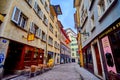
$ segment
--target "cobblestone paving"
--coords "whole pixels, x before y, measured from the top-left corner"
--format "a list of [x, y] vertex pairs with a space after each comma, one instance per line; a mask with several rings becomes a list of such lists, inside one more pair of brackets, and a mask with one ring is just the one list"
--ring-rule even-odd
[[[67, 64], [62, 64], [54, 66], [55, 67], [51, 70], [47, 72], [45, 72], [35, 77], [29, 78], [28, 78], [24, 76], [19, 76], [15, 78], [9, 79], [6, 80], [101, 80], [99, 79], [95, 76], [83, 68], [78, 66], [80, 65], [76, 64], [78, 63], [69, 63]], [[7, 79], [2, 79], [5, 80]]]
[[81, 78], [77, 71], [75, 69], [75, 65], [71, 64], [63, 64], [55, 66], [52, 70], [42, 74], [42, 75], [31, 78], [28, 80], [81, 80]]

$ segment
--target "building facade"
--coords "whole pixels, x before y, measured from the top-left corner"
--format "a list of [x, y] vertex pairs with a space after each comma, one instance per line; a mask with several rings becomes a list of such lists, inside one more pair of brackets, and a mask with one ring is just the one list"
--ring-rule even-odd
[[79, 61], [79, 55], [78, 50], [78, 46], [76, 38], [77, 38], [77, 34], [70, 28], [66, 29], [65, 28], [66, 33], [68, 36], [71, 42], [70, 43], [71, 52], [71, 56], [72, 62], [74, 62], [78, 63]]
[[[80, 33], [84, 33], [84, 35], [81, 34], [82, 49], [83, 55], [84, 67], [89, 70], [102, 79], [106, 80], [107, 79], [114, 79], [118, 80], [119, 78], [119, 73], [120, 75], [119, 69], [120, 65], [118, 64], [119, 62], [120, 57], [118, 53], [120, 49], [119, 48], [119, 41], [118, 43], [119, 38], [119, 34], [120, 28], [119, 30], [120, 13], [119, 8], [120, 10], [120, 1], [118, 0], [79, 0], [81, 1], [80, 5], [81, 4], [79, 8], [80, 8], [80, 15], [79, 13], [80, 21], [80, 28], [78, 28], [78, 30]], [[86, 36], [86, 33], [89, 33], [89, 36]]]
[[61, 22], [59, 21], [58, 20], [58, 25], [60, 28], [60, 36], [59, 34], [60, 38], [60, 63], [62, 64], [71, 62], [71, 53], [70, 44], [70, 40], [65, 31], [63, 28], [63, 26]]
[[[57, 21], [58, 23], [58, 19], [57, 16], [62, 14], [61, 10], [59, 5], [50, 5], [50, 21], [49, 19], [50, 23], [49, 21], [48, 35], [48, 44], [47, 49], [48, 53], [47, 51], [48, 55], [48, 57], [47, 61], [48, 61], [52, 58], [54, 60], [54, 64], [60, 64], [60, 36], [59, 38], [60, 31], [59, 27]], [[60, 11], [57, 11], [56, 8], [59, 8]]]
[[[60, 38], [58, 37], [60, 30], [57, 24], [57, 16], [61, 14], [61, 12], [56, 10], [58, 7], [60, 11], [60, 6], [57, 5], [57, 7], [55, 6], [50, 5], [50, 1], [48, 0], [11, 0], [7, 1], [5, 0], [1, 0], [0, 3], [0, 26], [0, 59], [3, 61], [0, 61], [0, 75], [6, 76], [4, 75], [12, 74], [18, 71], [23, 70], [26, 66], [30, 67], [31, 65], [46, 64], [52, 57], [54, 60], [55, 64], [60, 64]], [[1, 14], [6, 15], [5, 17], [1, 15]], [[3, 19], [4, 17], [4, 21]]]

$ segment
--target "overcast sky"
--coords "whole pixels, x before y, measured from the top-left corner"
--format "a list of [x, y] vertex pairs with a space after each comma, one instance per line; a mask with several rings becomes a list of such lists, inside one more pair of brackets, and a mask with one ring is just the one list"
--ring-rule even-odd
[[51, 0], [51, 4], [54, 5], [58, 5], [59, 4], [61, 8], [62, 12], [62, 15], [59, 15], [58, 18], [61, 22], [64, 27], [64, 29], [69, 28], [70, 28], [75, 32], [77, 32], [74, 27], [74, 18], [75, 8], [73, 8], [73, 0]]

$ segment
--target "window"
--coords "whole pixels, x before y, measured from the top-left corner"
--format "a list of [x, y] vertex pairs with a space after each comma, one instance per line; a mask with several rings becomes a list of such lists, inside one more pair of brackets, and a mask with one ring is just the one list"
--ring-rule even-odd
[[35, 34], [36, 37], [39, 38], [41, 37], [41, 29], [39, 29], [39, 27], [32, 22], [30, 26], [30, 32], [34, 34]]
[[110, 5], [111, 4], [113, 0], [107, 0], [107, 5]]
[[48, 20], [44, 14], [44, 22], [47, 27], [48, 24]]
[[55, 31], [55, 37], [57, 37], [57, 31]]
[[25, 28], [27, 19], [24, 15], [25, 14], [20, 14], [20, 19], [19, 17], [18, 25], [23, 28]]
[[45, 3], [45, 8], [48, 13], [48, 6], [46, 2]]
[[95, 0], [89, 0], [89, 9], [90, 11], [93, 5], [94, 1]]
[[16, 23], [17, 24], [18, 24], [21, 12], [17, 7], [14, 7], [14, 9], [12, 17], [12, 21]]
[[51, 23], [49, 29], [53, 34], [53, 27]]
[[24, 29], [25, 29], [25, 28], [27, 21], [27, 17], [16, 7], [14, 7], [14, 10], [12, 16], [12, 21], [20, 27]]
[[42, 31], [42, 40], [45, 41], [46, 41], [46, 36], [45, 32]]
[[60, 48], [60, 44], [58, 42], [57, 47], [59, 50]]
[[54, 42], [54, 47], [57, 48], [57, 41]]
[[115, 6], [116, 2], [117, 4], [117, 0], [99, 0], [98, 5], [98, 12], [99, 18], [99, 22], [105, 18], [109, 13], [110, 12], [112, 7]]
[[32, 55], [32, 51], [28, 50], [29, 51], [25, 51], [25, 54], [24, 61], [28, 61], [31, 60]]
[[32, 7], [32, 0], [26, 0], [26, 2], [30, 5], [28, 6]]
[[72, 56], [74, 56], [74, 53], [72, 53]]
[[38, 5], [36, 1], [34, 4], [34, 9], [37, 14], [38, 11]]
[[94, 14], [91, 16], [91, 31], [93, 31], [95, 27], [95, 25]]
[[30, 27], [30, 32], [34, 34], [36, 34], [36, 32], [38, 28], [32, 21]]
[[37, 2], [35, 2], [34, 7], [34, 9], [37, 15], [43, 20], [44, 19], [44, 15], [42, 11], [38, 5]]
[[100, 16], [104, 13], [105, 9], [105, 4], [104, 0], [100, 0], [99, 4], [98, 5], [98, 11], [99, 9], [98, 13], [99, 11], [99, 16]]
[[48, 13], [49, 11], [49, 7], [45, 1], [45, 8]]
[[34, 53], [33, 59], [36, 60], [37, 60], [38, 54], [38, 49], [36, 49]]
[[37, 29], [36, 32], [36, 37], [41, 38], [41, 29]]
[[88, 16], [87, 9], [84, 9], [84, 5], [81, 10], [81, 17], [80, 15], [81, 21], [82, 26], [86, 21]]
[[45, 0], [40, 0], [43, 5], [45, 5]]
[[72, 48], [72, 51], [74, 51], [74, 48]]
[[53, 38], [49, 36], [48, 43], [49, 45], [53, 46]]

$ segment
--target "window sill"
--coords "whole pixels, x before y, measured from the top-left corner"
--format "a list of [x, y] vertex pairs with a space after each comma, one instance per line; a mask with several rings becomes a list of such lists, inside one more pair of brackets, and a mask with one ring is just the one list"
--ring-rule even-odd
[[53, 47], [53, 45], [49, 43], [47, 44]]
[[105, 11], [99, 16], [99, 20], [97, 21], [101, 22], [109, 13], [110, 12], [117, 1], [118, 0], [113, 0], [113, 2], [111, 2], [111, 3]]
[[42, 39], [41, 40], [41, 41], [46, 42], [46, 40]]
[[23, 28], [17, 24], [13, 21], [12, 21], [15, 25], [17, 27], [22, 30], [26, 32], [28, 32], [27, 29]]

